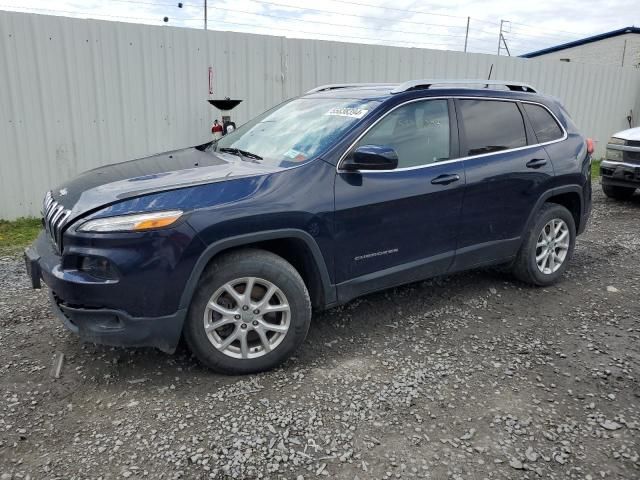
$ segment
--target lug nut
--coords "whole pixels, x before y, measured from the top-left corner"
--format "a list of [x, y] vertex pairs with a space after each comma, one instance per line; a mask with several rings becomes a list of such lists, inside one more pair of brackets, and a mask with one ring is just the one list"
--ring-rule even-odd
[[252, 323], [255, 327], [256, 326], [260, 323], [259, 322], [254, 320]]
[[255, 309], [253, 313], [257, 315], [261, 312], [257, 309]]
[[247, 324], [243, 323], [241, 326], [242, 329], [246, 329], [247, 328]]
[[245, 311], [249, 309], [250, 308], [246, 305], [245, 304], [242, 308], [242, 310], [243, 310]]
[[241, 318], [241, 315], [237, 314], [233, 317], [236, 319], [236, 320]]

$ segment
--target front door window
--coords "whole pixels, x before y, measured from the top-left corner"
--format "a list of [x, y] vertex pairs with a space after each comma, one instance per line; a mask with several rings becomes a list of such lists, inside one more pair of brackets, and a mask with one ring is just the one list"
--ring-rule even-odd
[[447, 100], [438, 99], [414, 102], [401, 106], [387, 115], [361, 138], [353, 149], [366, 145], [375, 145], [392, 147], [398, 155], [398, 168], [416, 167], [450, 159], [450, 132], [448, 108]]

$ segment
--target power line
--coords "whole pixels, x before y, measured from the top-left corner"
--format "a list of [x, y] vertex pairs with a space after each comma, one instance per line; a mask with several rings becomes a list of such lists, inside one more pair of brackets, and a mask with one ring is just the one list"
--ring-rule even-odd
[[[11, 6], [3, 6], [6, 8], [50, 12], [80, 16], [113, 18], [117, 19], [150, 21], [160, 23], [160, 19], [148, 17], [137, 17], [89, 12], [72, 11], [31, 7]], [[346, 28], [353, 28], [368, 31], [385, 31], [409, 35], [421, 35], [456, 38], [464, 38], [464, 34], [406, 31], [386, 28], [374, 28], [355, 25], [335, 24], [331, 22], [313, 21], [317, 23], [332, 26], [340, 26]], [[217, 10], [273, 18], [288, 21], [301, 22], [305, 20], [284, 17], [267, 13], [230, 9], [222, 7], [209, 7]], [[140, 0], [111, 0], [116, 2], [170, 7], [178, 5]], [[443, 46], [453, 46], [447, 42], [414, 42], [404, 42], [404, 43]], [[423, 26], [428, 25], [443, 28], [464, 28], [462, 27], [440, 24], [424, 24], [419, 22], [403, 21]], [[338, 14], [333, 12], [303, 7], [296, 7], [289, 5], [279, 4], [287, 7], [323, 13]], [[481, 32], [492, 36], [496, 33], [473, 27], [469, 27], [471, 31]], [[177, 18], [184, 22], [195, 22], [201, 20], [197, 18]], [[470, 37], [477, 42], [490, 42], [489, 38]], [[261, 0], [251, 0], [269, 5], [277, 3]], [[335, 37], [337, 35], [328, 35], [317, 32], [309, 32], [315, 35], [319, 35]], [[352, 16], [363, 18], [378, 18], [352, 14]], [[185, 9], [190, 8], [200, 8], [194, 5], [184, 5]], [[362, 37], [350, 36], [350, 38], [358, 38], [376, 40], [369, 37]], [[525, 35], [536, 36], [543, 36], [534, 34], [520, 33]], [[250, 26], [246, 24], [237, 24], [244, 26]], [[224, 22], [228, 24], [233, 24], [233, 22]], [[396, 43], [403, 43], [402, 40]], [[292, 30], [282, 29], [288, 31]]]
[[533, 33], [526, 31], [518, 29], [511, 29], [511, 31], [506, 33], [513, 33], [518, 34], [529, 37], [544, 38], [557, 39], [561, 39], [565, 42], [567, 39], [576, 38], [576, 36], [563, 35], [559, 35], [540, 33]]
[[527, 51], [532, 49], [531, 45], [538, 45], [543, 46], [543, 48], [555, 45], [567, 43], [570, 41], [568, 40], [559, 41], [554, 39], [538, 37], [529, 37], [529, 36], [511, 32], [506, 34], [510, 41], [518, 42], [520, 44], [528, 44], [526, 49]]
[[[342, 12], [309, 8], [263, 0], [249, 0], [251, 1], [269, 6], [278, 6], [289, 8], [314, 12], [324, 14], [333, 14], [380, 21], [383, 18], [364, 15], [352, 14], [346, 14]], [[227, 8], [214, 5], [209, 5], [209, 9], [227, 11], [233, 13], [242, 13], [269, 17], [291, 21], [300, 21], [299, 19], [289, 18], [261, 12], [252, 12], [241, 10]], [[454, 18], [468, 18], [460, 16], [422, 12], [405, 9], [393, 8], [340, 0], [341, 3], [349, 3], [357, 5], [428, 15], [435, 15]], [[414, 24], [420, 26], [427, 26], [443, 28], [465, 28], [467, 27], [455, 25], [427, 23], [415, 21], [398, 19], [396, 22]], [[400, 33], [421, 34], [435, 36], [464, 37], [464, 34], [440, 34], [428, 32], [407, 32], [400, 30], [381, 28], [376, 28], [376, 30], [386, 31]], [[169, 4], [136, 0], [112, 0], [112, 1], [136, 4], [140, 4], [164, 6], [174, 6], [174, 4]], [[370, 30], [374, 29], [367, 27], [338, 24], [327, 22], [314, 21], [312, 23], [320, 23], [332, 26], [338, 25], [350, 28], [362, 28]], [[183, 8], [188, 9], [201, 8], [195, 5], [184, 5]], [[483, 20], [473, 20], [486, 23], [496, 23]]]
[[[311, 35], [330, 37], [335, 41], [335, 37], [342, 38], [346, 38], [364, 40], [371, 40], [379, 42], [384, 42], [397, 44], [397, 43], [413, 45], [447, 46], [450, 44], [419, 42], [404, 41], [398, 40], [385, 40], [377, 38], [346, 35], [326, 34], [318, 32], [305, 31], [296, 29], [296, 30], [268, 25], [260, 25], [231, 22], [220, 20], [215, 20], [219, 23], [230, 25], [242, 26], [252, 28], [260, 28], [272, 30], [278, 30], [296, 33], [305, 33]], [[71, 11], [55, 9], [46, 9], [31, 7], [23, 7], [0, 5], [0, 8], [17, 8], [25, 10], [52, 12], [64, 14], [77, 15], [101, 16], [113, 18], [119, 18], [141, 20], [162, 22], [159, 18], [139, 17], [135, 17], [101, 14], [76, 11]], [[202, 18], [185, 18], [180, 21], [202, 21]]]
[[[334, 27], [339, 26], [347, 28], [354, 28], [369, 31], [384, 31], [412, 35], [422, 35], [444, 37], [449, 37], [464, 38], [466, 34], [449, 34], [426, 32], [420, 32], [382, 28], [378, 28], [366, 27], [358, 25], [349, 25], [313, 20], [313, 24], [321, 24]], [[299, 22], [303, 22], [307, 23], [307, 21], [302, 19], [286, 17], [260, 12], [253, 12], [216, 6], [211, 6], [210, 8], [216, 11], [224, 11], [232, 13], [237, 13], [274, 18], [280, 20]], [[448, 28], [450, 27], [442, 24], [442, 28]], [[187, 6], [187, 8], [197, 8], [194, 6]], [[430, 44], [438, 45], [438, 43], [431, 42]], [[131, 0], [118, 0], [121, 1], [133, 1]], [[443, 43], [440, 45], [447, 45], [449, 44]], [[480, 41], [484, 41], [486, 39], [480, 39]], [[348, 4], [353, 2], [344, 2]], [[383, 8], [387, 7], [379, 7]]]
[[[457, 18], [466, 20], [468, 16], [429, 12], [417, 10], [386, 6], [345, 0], [328, 0], [335, 3], [349, 4], [364, 7], [409, 13], [420, 15], [425, 15], [452, 18]], [[177, 5], [174, 3], [162, 3], [140, 0], [110, 0], [113, 2], [150, 5], [165, 6], [171, 7]], [[285, 4], [280, 4], [273, 2], [265, 1], [259, 3], [272, 4], [282, 6], [286, 6], [290, 8], [296, 8], [303, 9], [306, 7], [300, 7], [295, 5]], [[500, 23], [498, 22], [480, 19], [472, 19], [476, 22], [486, 23], [487, 24], [497, 25]], [[199, 6], [193, 5], [184, 5], [183, 8], [200, 8]], [[220, 7], [212, 6], [210, 8], [220, 9]], [[333, 14], [338, 12], [329, 12]]]
[[[504, 20], [505, 27], [502, 31], [502, 41], [505, 41], [507, 37], [512, 41], [516, 42], [518, 46], [523, 45], [526, 43], [532, 43], [536, 45], [543, 45], [547, 46], [561, 42], [563, 43], [569, 41], [572, 37], [566, 34], [561, 35], [537, 32], [535, 33], [527, 31], [524, 28], [518, 27], [516, 29], [512, 28], [512, 22]], [[489, 32], [485, 30], [472, 27], [470, 30], [476, 32], [482, 32], [492, 36], [496, 34], [493, 32]], [[527, 51], [532, 50], [532, 48], [522, 48]]]
[[[249, 0], [251, 1], [269, 6], [277, 6], [326, 14], [335, 14], [375, 20], [380, 20], [380, 18], [366, 15], [350, 14], [328, 10], [315, 9], [265, 0]], [[359, 2], [343, 0], [328, 0], [337, 3], [342, 3], [416, 14], [466, 19], [467, 17], [457, 15], [423, 12], [415, 10], [375, 5]], [[237, 10], [222, 7], [212, 6], [210, 8], [227, 11], [233, 13], [242, 13], [269, 17], [291, 21], [303, 21], [301, 20], [288, 18], [266, 13]], [[583, 35], [581, 34], [567, 32], [563, 35], [532, 33], [514, 29], [511, 33], [516, 33], [524, 36], [546, 38], [553, 37], [566, 40], [571, 35]], [[384, 28], [377, 28], [375, 30], [417, 35], [423, 35], [449, 37], [464, 37], [464, 34], [442, 34], [426, 32], [408, 32]], [[408, 23], [423, 26], [428, 26], [444, 28], [464, 28], [466, 27], [455, 25], [424, 23], [415, 21], [398, 19], [397, 23]], [[336, 24], [314, 20], [313, 22], [332, 26], [339, 25], [348, 28], [355, 28], [367, 30], [374, 30], [367, 27]], [[474, 23], [482, 23], [494, 25], [499, 25], [499, 22], [471, 18]], [[539, 29], [539, 27], [530, 26], [523, 23], [508, 21], [510, 25], [519, 25], [525, 28]], [[493, 36], [495, 32], [473, 27], [469, 29]], [[118, 1], [127, 1], [133, 3], [140, 0], [114, 0]], [[474, 38], [479, 41], [493, 41], [488, 39]], [[548, 31], [563, 32], [558, 30], [541, 29]], [[198, 8], [191, 5], [186, 8]]]
[[[215, 20], [219, 23], [252, 28], [272, 29], [294, 33], [303, 33], [316, 36], [329, 37], [333, 40], [339, 40], [345, 38], [378, 42], [385, 42], [385, 44], [395, 44], [418, 45], [443, 47], [452, 47], [453, 45], [449, 43], [421, 42], [414, 41], [392, 40], [386, 40], [377, 38], [348, 35], [329, 34], [295, 29], [296, 30], [268, 25], [259, 25], [225, 21], [221, 20]], [[118, 15], [102, 14], [91, 12], [73, 11], [54, 9], [47, 9], [32, 7], [22, 7], [6, 5], [0, 5], [0, 8], [12, 8], [40, 12], [52, 12], [60, 14], [65, 14], [77, 16], [88, 16], [135, 20], [139, 20], [161, 22], [160, 18], [122, 16]], [[201, 21], [201, 18], [182, 18], [181, 21], [190, 22]]]
[[509, 22], [510, 24], [523, 26], [527, 28], [546, 31], [551, 32], [556, 32], [565, 33], [571, 35], [583, 36], [586, 34], [582, 33], [572, 32], [562, 30], [548, 29], [542, 28], [537, 26], [533, 26], [528, 24], [510, 21]]
[[[491, 36], [495, 36], [497, 29], [494, 31], [488, 31], [483, 29], [472, 27], [470, 25], [470, 31], [479, 32], [484, 33]], [[471, 19], [472, 21], [474, 20], [472, 19]]]
[[[416, 10], [393, 7], [383, 6], [344, 0], [328, 0], [338, 3], [343, 3], [374, 8], [417, 14], [424, 15], [428, 15], [445, 17], [467, 19], [467, 16], [437, 13], [425, 12]], [[476, 19], [476, 21], [486, 23], [498, 25], [498, 22], [494, 22], [485, 20]]]
[[[445, 37], [451, 37], [464, 38], [465, 34], [448, 34], [424, 32], [416, 32], [384, 28], [376, 28], [354, 25], [336, 24], [336, 23], [313, 20], [313, 24], [320, 24], [332, 26], [339, 26], [347, 28], [353, 28], [362, 29], [370, 31], [383, 31], [415, 35], [423, 35]], [[291, 18], [264, 13], [244, 11], [243, 10], [229, 9], [221, 7], [215, 7], [216, 12], [220, 10], [233, 13], [239, 13], [274, 18], [287, 21], [288, 22], [292, 21], [309, 23], [308, 21], [303, 19]]]
[[[503, 34], [516, 34], [521, 35], [525, 37], [554, 38], [570, 38], [566, 36], [560, 36], [547, 34], [531, 33], [525, 31], [512, 29], [508, 31], [506, 30], [507, 26], [505, 26], [505, 30], [503, 30]], [[481, 32], [491, 36], [495, 36], [496, 32], [479, 29], [470, 26], [470, 31], [477, 32]], [[505, 20], [506, 25], [508, 21]]]
[[[332, 14], [352, 17], [378, 21], [384, 20], [383, 18], [363, 15], [326, 10], [314, 9], [316, 8], [303, 7], [275, 2], [264, 0], [250, 0], [250, 1], [271, 6], [276, 6], [325, 14]], [[421, 26], [431, 26], [445, 28], [457, 28], [466, 29], [466, 25], [456, 25], [436, 24], [413, 21], [410, 20], [394, 19], [395, 23], [402, 23], [413, 24]], [[215, 6], [210, 6], [209, 9], [215, 9]]]
[[[512, 33], [535, 37], [552, 37], [564, 39], [576, 36], [580, 37], [586, 35], [582, 33], [543, 28], [519, 22], [509, 21], [510, 25], [518, 25], [525, 29], [535, 29], [537, 33], [533, 33], [515, 29]], [[467, 19], [464, 16], [430, 12], [378, 5], [348, 0], [328, 0], [335, 3], [343, 3], [372, 8], [416, 14], [453, 18]], [[334, 11], [317, 9], [265, 0], [249, 0], [254, 2], [270, 6], [277, 6], [326, 14], [335, 14], [381, 21], [381, 18], [366, 15], [350, 14]], [[2, 8], [11, 8], [66, 13], [76, 15], [98, 16], [110, 18], [125, 18], [144, 20], [157, 20], [146, 17], [135, 17], [87, 12], [81, 12], [31, 7], [24, 7], [17, 5], [6, 5]], [[111, 2], [168, 7], [177, 7], [177, 2], [169, 3], [141, 0], [111, 0]], [[395, 22], [444, 28], [465, 28], [465, 26], [457, 25], [426, 23], [408, 20], [399, 19]], [[473, 23], [482, 23], [494, 25], [499, 25], [499, 22], [472, 18]], [[245, 12], [238, 10], [240, 12], [277, 18], [275, 15], [255, 12]], [[469, 30], [479, 31], [492, 35], [496, 33], [472, 27]], [[558, 32], [562, 35], [539, 33], [540, 30], [548, 32]], [[193, 8], [201, 8], [196, 5], [184, 5], [184, 9]], [[212, 5], [208, 8], [225, 10], [223, 7], [217, 7]], [[377, 29], [388, 31], [396, 31], [390, 29]], [[414, 34], [422, 34], [419, 32], [408, 32]], [[437, 36], [456, 36], [440, 34]], [[192, 22], [197, 19], [185, 19]], [[364, 28], [355, 26], [352, 28]], [[430, 35], [438, 35], [434, 33]], [[351, 26], [341, 25], [347, 27]]]
[[[551, 38], [559, 39], [565, 41], [569, 39], [579, 38], [584, 36], [587, 34], [558, 30], [546, 29], [522, 23], [505, 20], [505, 24], [508, 24], [509, 32], [502, 32], [505, 33], [513, 33], [528, 37]], [[491, 35], [495, 35], [495, 33], [473, 27], [471, 27], [470, 30], [483, 32]], [[557, 33], [542, 33], [544, 32], [559, 32]], [[530, 31], [528, 30], [535, 30], [535, 33]], [[511, 28], [514, 24], [516, 28]]]
[[450, 44], [406, 41], [396, 40], [386, 40], [377, 38], [335, 34], [327, 34], [318, 32], [314, 32], [295, 29], [296, 30], [268, 25], [264, 25], [246, 24], [234, 22], [230, 22], [219, 20], [213, 20], [219, 23], [244, 26], [251, 28], [260, 28], [280, 30], [295, 33], [304, 33], [314, 35], [326, 36], [330, 37], [335, 41], [340, 41], [340, 39], [345, 38], [365, 40], [370, 40], [378, 42], [386, 42], [407, 44], [416, 45], [447, 46], [451, 46]]
[[[162, 18], [138, 17], [124, 16], [118, 15], [104, 14], [92, 12], [70, 11], [64, 10], [40, 8], [9, 5], [0, 5], [0, 8], [27, 10], [39, 12], [52, 12], [80, 16], [94, 17], [98, 16], [112, 18], [136, 20], [142, 20], [162, 22]], [[184, 21], [192, 21], [196, 20], [200, 21], [202, 19], [184, 19]], [[17, 10], [7, 10], [10, 11], [19, 11]], [[30, 12], [22, 12], [26, 14]]]

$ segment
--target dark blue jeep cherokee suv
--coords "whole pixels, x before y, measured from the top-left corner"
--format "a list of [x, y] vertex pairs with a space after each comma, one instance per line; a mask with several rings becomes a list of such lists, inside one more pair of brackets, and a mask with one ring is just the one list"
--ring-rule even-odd
[[112, 345], [153, 346], [172, 353], [182, 334], [193, 353], [208, 367], [228, 373], [256, 372], [278, 365], [302, 343], [309, 327], [312, 310], [340, 305], [360, 295], [425, 278], [487, 265], [507, 265], [519, 279], [534, 285], [550, 285], [562, 275], [573, 252], [576, 236], [585, 229], [591, 206], [590, 166], [592, 150], [558, 101], [538, 94], [528, 85], [511, 82], [451, 82], [422, 80], [399, 84], [328, 85], [281, 104], [214, 143], [94, 169], [49, 192], [43, 203], [44, 231], [26, 252], [27, 268], [35, 288], [46, 282], [57, 316], [84, 340]]

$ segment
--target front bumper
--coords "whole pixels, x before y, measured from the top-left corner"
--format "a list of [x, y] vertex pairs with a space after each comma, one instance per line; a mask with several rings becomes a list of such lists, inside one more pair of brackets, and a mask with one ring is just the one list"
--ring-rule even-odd
[[634, 164], [604, 160], [600, 166], [601, 183], [608, 185], [635, 188], [640, 188], [640, 164]]
[[[131, 245], [123, 245], [121, 240], [112, 247], [99, 248], [94, 241], [89, 248], [73, 245], [71, 240], [63, 256], [58, 253], [49, 237], [43, 232], [25, 252], [26, 270], [34, 288], [40, 288], [42, 282], [49, 287], [51, 304], [55, 315], [70, 330], [80, 336], [83, 341], [108, 345], [133, 347], [150, 346], [172, 354], [179, 341], [187, 309], [180, 307], [177, 300], [167, 303], [167, 297], [172, 295], [179, 299], [184, 282], [178, 280], [181, 262], [176, 262], [171, 269], [167, 266], [166, 253], [163, 249], [163, 237], [157, 236], [150, 239], [151, 245], [158, 250], [159, 254], [131, 256]], [[114, 263], [122, 275], [118, 280], [100, 280], [78, 270], [64, 268], [66, 255], [77, 255], [81, 252], [97, 252]], [[133, 248], [138, 253], [145, 245], [145, 241], [137, 239]]]
[[174, 353], [179, 341], [186, 310], [180, 310], [172, 315], [161, 317], [143, 318], [129, 316], [126, 312], [108, 309], [91, 309], [72, 307], [63, 304], [56, 296], [54, 292], [50, 291], [49, 296], [53, 312], [66, 328], [79, 336], [82, 341], [91, 343], [122, 347], [155, 347], [167, 353]]

